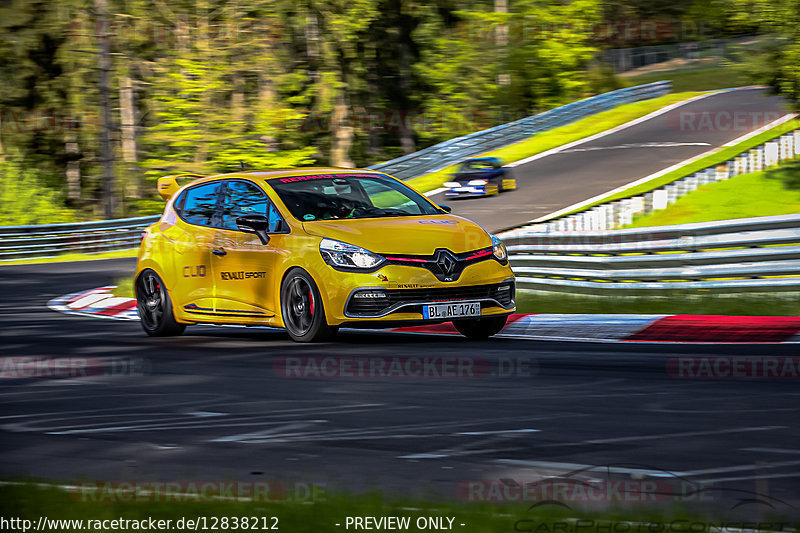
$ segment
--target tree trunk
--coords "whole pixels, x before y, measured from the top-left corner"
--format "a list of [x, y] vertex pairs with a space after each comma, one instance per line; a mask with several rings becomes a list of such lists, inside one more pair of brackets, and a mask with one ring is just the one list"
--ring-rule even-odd
[[135, 96], [130, 76], [124, 75], [120, 77], [120, 108], [121, 130], [122, 159], [131, 170], [128, 176], [129, 180], [126, 188], [127, 195], [134, 198], [141, 198], [141, 193], [140, 182], [138, 178], [138, 174], [135, 170], [135, 164], [137, 160], [136, 125], [135, 100]]
[[234, 121], [239, 122], [243, 121], [245, 117], [245, 102], [244, 87], [245, 83], [241, 72], [234, 72], [233, 77], [233, 90], [231, 98], [231, 114]]
[[349, 158], [349, 152], [354, 132], [352, 127], [348, 122], [349, 120], [348, 107], [346, 103], [344, 93], [341, 92], [336, 98], [332, 119], [331, 117], [331, 134], [332, 138], [331, 159], [331, 166], [351, 168], [355, 166]]
[[[274, 113], [277, 100], [277, 96], [271, 79], [268, 73], [263, 72], [259, 74], [259, 100], [258, 104], [259, 114], [264, 117], [269, 117], [269, 120], [258, 120], [259, 128], [271, 128], [276, 125], [275, 120]], [[268, 151], [277, 151], [277, 139], [267, 131], [262, 131], [260, 137], [265, 144]], [[285, 124], [276, 124], [279, 128]], [[281, 120], [282, 116], [277, 118]]]
[[111, 133], [112, 129], [110, 103], [110, 90], [109, 83], [111, 66], [110, 61], [110, 40], [108, 20], [108, 10], [106, 0], [94, 0], [94, 6], [97, 13], [97, 20], [99, 48], [99, 89], [101, 120], [102, 120], [99, 146], [102, 169], [102, 201], [104, 217], [108, 219], [113, 218], [117, 210], [116, 194], [113, 171], [113, 157], [111, 145]]
[[69, 157], [66, 168], [67, 196], [68, 200], [72, 202], [76, 202], [80, 200], [81, 196], [81, 187], [80, 164], [77, 157], [80, 152], [77, 140], [74, 135], [68, 135], [65, 141], [65, 151]]

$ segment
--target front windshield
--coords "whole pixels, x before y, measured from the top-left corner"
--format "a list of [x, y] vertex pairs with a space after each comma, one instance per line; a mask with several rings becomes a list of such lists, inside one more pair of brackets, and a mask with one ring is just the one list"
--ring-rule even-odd
[[376, 218], [441, 214], [441, 211], [416, 192], [402, 184], [389, 178], [374, 174], [337, 173], [276, 178], [267, 181], [287, 207], [293, 216], [302, 221], [341, 219]]

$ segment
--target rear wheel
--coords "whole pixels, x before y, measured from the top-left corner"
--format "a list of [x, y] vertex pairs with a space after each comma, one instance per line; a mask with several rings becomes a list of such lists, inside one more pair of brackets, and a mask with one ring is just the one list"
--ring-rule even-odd
[[161, 279], [156, 272], [150, 269], [146, 269], [138, 276], [136, 286], [137, 308], [141, 324], [145, 332], [151, 336], [167, 336], [180, 335], [185, 329], [185, 325], [177, 322], [174, 317], [172, 305], [169, 295]]
[[471, 340], [484, 340], [496, 334], [502, 330], [507, 320], [507, 316], [501, 316], [499, 317], [491, 317], [475, 319], [459, 320], [453, 322], [454, 327], [463, 335]]
[[281, 285], [281, 306], [283, 321], [289, 335], [295, 342], [315, 342], [331, 338], [338, 329], [327, 324], [321, 296], [314, 280], [307, 272], [299, 268], [294, 268], [288, 272]]

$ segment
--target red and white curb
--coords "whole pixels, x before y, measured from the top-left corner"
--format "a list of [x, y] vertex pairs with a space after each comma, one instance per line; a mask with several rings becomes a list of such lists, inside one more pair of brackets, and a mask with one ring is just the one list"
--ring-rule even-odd
[[[591, 314], [515, 314], [510, 317], [506, 326], [498, 336], [517, 339], [607, 342], [744, 343], [800, 343], [800, 317], [719, 316], [715, 315], [655, 315], [633, 314], [603, 315]], [[111, 292], [115, 286], [105, 286], [56, 298], [48, 302], [48, 307], [63, 313], [119, 320], [138, 320], [135, 299], [114, 296]], [[451, 323], [398, 328], [389, 331], [401, 333], [434, 334], [458, 334]]]
[[121, 320], [139, 320], [135, 299], [115, 296], [112, 292], [115, 286], [105, 286], [94, 289], [73, 293], [50, 300], [47, 305], [50, 309], [69, 314]]

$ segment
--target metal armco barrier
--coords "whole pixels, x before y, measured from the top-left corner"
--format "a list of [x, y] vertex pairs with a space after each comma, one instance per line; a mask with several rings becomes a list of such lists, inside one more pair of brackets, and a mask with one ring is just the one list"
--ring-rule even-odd
[[[622, 104], [656, 97], [671, 92], [671, 81], [655, 83], [613, 91], [579, 101], [521, 120], [450, 140], [425, 149], [369, 168], [393, 175], [399, 179], [407, 179], [454, 164], [465, 158], [516, 142], [534, 134]], [[139, 244], [142, 230], [159, 219], [160, 215], [154, 216], [95, 222], [30, 226], [12, 226], [0, 227], [0, 262], [11, 260], [50, 257], [69, 252], [94, 253], [137, 248]]]
[[582, 100], [513, 122], [450, 140], [387, 162], [368, 167], [391, 175], [399, 179], [405, 180], [448, 167], [470, 157], [523, 140], [530, 136], [623, 104], [659, 97], [672, 91], [672, 81], [662, 81], [653, 83], [609, 92]]
[[71, 252], [95, 253], [138, 248], [143, 229], [160, 219], [160, 215], [153, 216], [80, 223], [25, 226], [10, 226], [0, 227], [0, 261], [49, 257]]
[[499, 235], [508, 248], [511, 263], [519, 288], [563, 292], [611, 294], [629, 291], [651, 292], [675, 289], [701, 289], [725, 292], [758, 291], [800, 291], [800, 215], [783, 215], [682, 225], [618, 230], [555, 233], [528, 228], [518, 228]]

